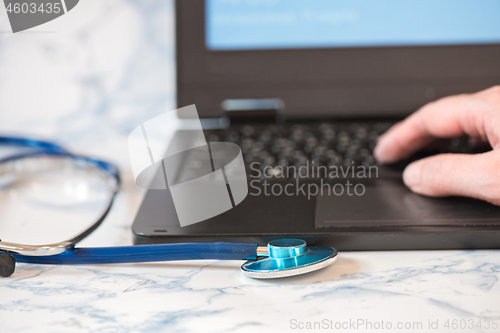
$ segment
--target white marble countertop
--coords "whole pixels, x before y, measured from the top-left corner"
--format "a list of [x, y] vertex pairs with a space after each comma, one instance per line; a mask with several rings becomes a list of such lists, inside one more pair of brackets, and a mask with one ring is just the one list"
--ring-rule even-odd
[[[344, 252], [332, 266], [306, 275], [278, 280], [254, 280], [246, 277], [239, 271], [240, 261], [202, 261], [137, 264], [69, 266], [53, 266], [18, 264], [15, 275], [0, 280], [0, 332], [60, 331], [103, 332], [256, 332], [298, 331], [299, 325], [318, 322], [324, 325], [344, 325], [340, 332], [373, 331], [357, 320], [374, 325], [411, 325], [411, 329], [401, 331], [499, 332], [500, 329], [485, 329], [488, 319], [500, 324], [500, 253], [496, 251], [398, 251], [394, 252]], [[129, 178], [109, 217], [99, 229], [80, 245], [84, 246], [106, 246], [132, 244], [130, 226], [142, 194]], [[453, 320], [465, 320], [467, 325], [481, 321], [483, 329], [452, 329]], [[429, 321], [439, 323], [439, 330], [429, 330]], [[444, 327], [449, 319], [450, 329]]]
[[[239, 271], [240, 262], [202, 261], [140, 264], [70, 266], [51, 266], [19, 264], [13, 277], [0, 279], [0, 332], [250, 332], [315, 331], [369, 332], [373, 331], [444, 332], [500, 332], [500, 251], [345, 252], [331, 267], [303, 276], [269, 281], [251, 280]], [[99, 229], [82, 242], [82, 246], [132, 245], [131, 225], [144, 193], [133, 182], [128, 164], [127, 135], [140, 123], [175, 107], [172, 5], [170, 1], [85, 0], [65, 16], [25, 33], [10, 34], [5, 11], [0, 12], [0, 133], [29, 134], [55, 139], [77, 152], [109, 159], [119, 164], [124, 174], [124, 186], [109, 217]]]

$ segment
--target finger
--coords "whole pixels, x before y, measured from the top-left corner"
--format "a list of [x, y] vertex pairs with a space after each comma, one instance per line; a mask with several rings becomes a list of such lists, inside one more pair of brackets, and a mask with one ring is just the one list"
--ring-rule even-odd
[[500, 151], [491, 151], [486, 153], [470, 155], [466, 154], [444, 154], [433, 156], [419, 160], [408, 165], [403, 174], [403, 179], [406, 185], [413, 191], [420, 194], [431, 196], [466, 196], [488, 201], [495, 204], [500, 205], [500, 172], [497, 170], [500, 162]]
[[380, 138], [374, 153], [378, 160], [385, 163], [392, 163], [407, 157], [419, 150], [435, 138], [446, 138], [467, 135], [490, 140], [493, 146], [497, 145], [499, 137], [498, 132], [494, 127], [499, 125], [500, 101], [500, 87], [494, 87], [472, 95], [461, 95], [444, 98], [432, 103], [427, 104], [398, 125], [392, 128]]
[[417, 151], [429, 143], [433, 137], [446, 137], [461, 136], [465, 133], [461, 125], [461, 120], [467, 113], [463, 111], [466, 107], [467, 103], [465, 100], [470, 96], [461, 95], [446, 98], [426, 105], [409, 117], [398, 126], [391, 129], [384, 135], [380, 137], [374, 153], [379, 160], [385, 163], [391, 163], [409, 156]]

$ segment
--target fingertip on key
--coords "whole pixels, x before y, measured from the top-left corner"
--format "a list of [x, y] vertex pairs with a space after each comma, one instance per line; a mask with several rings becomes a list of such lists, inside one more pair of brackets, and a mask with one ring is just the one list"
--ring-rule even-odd
[[390, 147], [388, 147], [387, 141], [383, 139], [382, 140], [382, 136], [377, 143], [377, 144], [374, 149], [374, 157], [381, 163], [385, 164], [392, 163], [393, 161], [393, 157], [392, 159]]

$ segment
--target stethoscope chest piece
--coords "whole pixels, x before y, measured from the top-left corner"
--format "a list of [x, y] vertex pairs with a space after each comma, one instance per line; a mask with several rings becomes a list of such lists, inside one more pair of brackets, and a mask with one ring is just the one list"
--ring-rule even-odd
[[293, 276], [310, 272], [323, 268], [333, 263], [337, 258], [338, 252], [334, 249], [330, 247], [320, 247], [318, 246], [308, 247], [305, 241], [300, 239], [281, 239], [270, 241], [267, 247], [269, 253], [269, 257], [258, 261], [249, 261], [243, 264], [241, 268], [244, 274], [252, 278], [263, 279], [286, 277]]

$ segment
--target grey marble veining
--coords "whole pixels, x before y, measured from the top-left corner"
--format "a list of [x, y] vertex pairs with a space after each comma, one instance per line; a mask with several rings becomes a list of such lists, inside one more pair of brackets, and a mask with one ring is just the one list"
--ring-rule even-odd
[[[500, 251], [343, 252], [335, 264], [324, 270], [298, 277], [267, 281], [251, 280], [239, 271], [240, 262], [199, 261], [145, 264], [70, 266], [51, 266], [19, 264], [13, 277], [0, 280], [0, 332], [250, 332], [315, 331], [298, 328], [300, 324], [329, 322], [347, 324], [361, 320], [376, 323], [422, 323], [422, 329], [414, 327], [398, 330], [393, 327], [390, 331], [425, 332], [500, 332], [500, 328], [485, 328], [484, 321], [493, 320], [500, 326]], [[174, 108], [174, 77], [173, 10], [171, 1], [153, 0], [82, 0], [75, 9], [63, 17], [27, 32], [14, 35], [6, 33], [0, 34], [0, 132], [31, 134], [56, 139], [76, 151], [109, 159], [119, 164], [124, 173], [124, 186], [108, 219], [98, 230], [82, 242], [82, 246], [129, 245], [132, 241], [130, 226], [142, 199], [143, 191], [134, 184], [128, 163], [127, 134], [141, 122]], [[445, 328], [446, 320], [474, 320], [474, 328]], [[370, 328], [349, 326], [336, 330], [344, 332], [372, 332]], [[5, 12], [0, 11], [0, 31], [8, 30]], [[429, 323], [437, 321], [440, 329], [429, 329]]]

